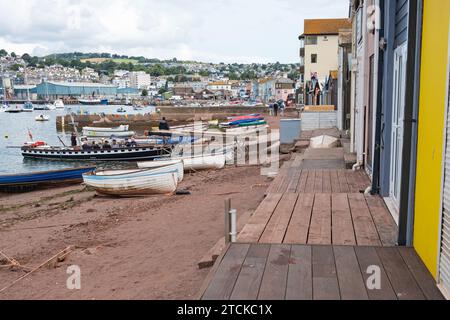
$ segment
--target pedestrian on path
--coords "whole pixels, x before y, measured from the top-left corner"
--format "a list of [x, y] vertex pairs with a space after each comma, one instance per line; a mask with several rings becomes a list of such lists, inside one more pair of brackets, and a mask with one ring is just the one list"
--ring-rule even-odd
[[278, 117], [278, 111], [279, 107], [278, 103], [274, 103], [273, 107], [274, 111], [274, 113], [275, 117]]

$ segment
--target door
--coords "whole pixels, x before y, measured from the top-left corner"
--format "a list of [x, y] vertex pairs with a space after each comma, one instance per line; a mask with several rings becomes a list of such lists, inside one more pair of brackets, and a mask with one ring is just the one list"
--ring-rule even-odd
[[391, 139], [392, 143], [391, 152], [390, 187], [390, 195], [391, 201], [398, 215], [400, 204], [400, 191], [401, 187], [402, 165], [403, 136], [404, 126], [405, 93], [406, 81], [407, 46], [407, 45], [406, 43], [396, 49], [394, 56], [394, 80], [393, 84], [394, 88], [393, 94], [392, 115], [392, 126]]
[[438, 281], [446, 293], [450, 295], [450, 39], [449, 42], [449, 49], [448, 78], [447, 108], [446, 131], [446, 140], [444, 164], [444, 170], [442, 204], [441, 238], [440, 245], [440, 252], [438, 264], [439, 264], [439, 277]]
[[374, 72], [375, 62], [374, 64], [375, 56], [371, 55], [369, 63], [369, 98], [367, 116], [367, 134], [366, 141], [367, 139], [366, 146], [366, 166], [368, 171], [372, 174], [373, 162], [373, 156], [372, 152], [373, 148], [373, 142], [374, 138], [373, 134], [374, 124], [374, 110], [373, 106], [374, 92]]

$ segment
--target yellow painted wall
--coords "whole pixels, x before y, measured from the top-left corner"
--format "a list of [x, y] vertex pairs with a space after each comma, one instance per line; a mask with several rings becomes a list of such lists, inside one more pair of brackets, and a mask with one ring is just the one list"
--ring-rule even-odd
[[418, 148], [415, 215], [414, 228], [414, 247], [434, 277], [437, 278], [437, 269], [441, 198], [441, 182], [444, 141], [444, 120], [446, 108], [445, 104], [447, 95], [449, 26], [450, 20], [450, 0], [424, 0], [424, 11], [421, 71], [420, 107], [419, 115]]

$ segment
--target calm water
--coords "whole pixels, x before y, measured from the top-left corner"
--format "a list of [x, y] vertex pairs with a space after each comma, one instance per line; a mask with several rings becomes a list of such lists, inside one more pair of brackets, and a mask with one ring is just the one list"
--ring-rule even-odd
[[[9, 174], [27, 172], [33, 172], [47, 170], [54, 170], [89, 164], [88, 162], [78, 163], [59, 161], [52, 161], [25, 159], [22, 157], [20, 149], [10, 149], [6, 146], [20, 146], [31, 139], [28, 136], [28, 129], [32, 134], [35, 141], [44, 141], [51, 145], [62, 146], [58, 136], [63, 140], [66, 145], [70, 145], [70, 132], [57, 132], [56, 127], [56, 117], [71, 112], [77, 113], [80, 109], [85, 113], [96, 114], [100, 113], [111, 114], [116, 114], [116, 111], [120, 106], [67, 106], [65, 110], [44, 111], [24, 112], [15, 114], [13, 113], [0, 113], [0, 174]], [[154, 107], [149, 107], [139, 111], [134, 111], [132, 107], [128, 106], [122, 106], [126, 109], [128, 114], [149, 113], [154, 112]], [[36, 116], [42, 114], [50, 116], [50, 121], [44, 122], [39, 122], [35, 121]]]

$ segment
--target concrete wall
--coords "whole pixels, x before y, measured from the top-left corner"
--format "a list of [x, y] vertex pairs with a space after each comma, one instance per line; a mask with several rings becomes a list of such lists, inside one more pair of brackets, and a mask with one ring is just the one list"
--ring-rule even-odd
[[301, 125], [302, 127], [302, 131], [306, 131], [320, 129], [334, 128], [337, 127], [337, 110], [332, 112], [303, 112], [301, 116], [302, 121]]

